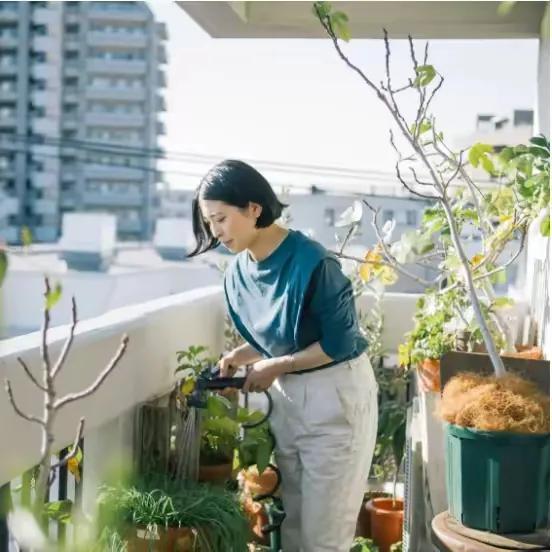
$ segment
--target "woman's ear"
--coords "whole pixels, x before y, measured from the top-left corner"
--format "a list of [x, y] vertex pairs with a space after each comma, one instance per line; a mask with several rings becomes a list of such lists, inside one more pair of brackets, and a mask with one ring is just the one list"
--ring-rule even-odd
[[262, 207], [259, 203], [249, 202], [249, 203], [248, 207], [250, 215], [256, 219], [258, 219], [259, 218], [262, 212]]

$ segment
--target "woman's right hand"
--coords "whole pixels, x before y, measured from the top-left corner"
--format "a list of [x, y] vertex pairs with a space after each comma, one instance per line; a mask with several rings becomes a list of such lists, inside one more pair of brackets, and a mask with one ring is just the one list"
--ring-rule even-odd
[[238, 366], [236, 357], [235, 350], [229, 352], [222, 356], [218, 363], [220, 371], [220, 377], [232, 377], [238, 369]]

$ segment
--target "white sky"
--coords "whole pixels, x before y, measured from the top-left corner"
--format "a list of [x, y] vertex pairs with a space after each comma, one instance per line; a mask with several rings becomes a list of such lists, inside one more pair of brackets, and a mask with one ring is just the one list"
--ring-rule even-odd
[[[355, 169], [393, 171], [395, 155], [388, 141], [389, 117], [375, 96], [339, 58], [328, 40], [213, 39], [173, 2], [156, 0], [148, 2], [158, 20], [168, 25], [167, 108], [165, 115], [167, 135], [161, 144], [168, 150], [246, 159], [333, 166]], [[492, 113], [509, 116], [514, 108], [535, 108], [538, 40], [435, 40], [430, 43], [430, 61], [446, 79], [433, 104], [433, 111], [448, 141], [474, 131], [477, 113]], [[351, 59], [379, 81], [383, 68], [383, 45], [381, 40], [354, 40], [346, 47]], [[405, 41], [392, 41], [392, 68], [398, 85], [412, 72]], [[196, 187], [199, 177], [167, 173], [165, 179], [174, 187]], [[161, 168], [202, 174], [210, 165], [164, 163]]]

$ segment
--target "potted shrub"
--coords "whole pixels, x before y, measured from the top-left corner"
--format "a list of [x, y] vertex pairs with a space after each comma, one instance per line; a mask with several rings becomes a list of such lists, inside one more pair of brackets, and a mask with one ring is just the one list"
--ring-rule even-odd
[[[504, 389], [507, 373], [491, 328], [493, 324], [506, 343], [506, 353], [513, 349], [505, 322], [497, 312], [510, 299], [497, 296], [493, 284], [505, 276], [506, 268], [516, 261], [524, 246], [528, 230], [533, 221], [538, 222], [541, 235], [550, 236], [549, 141], [543, 136], [532, 138], [529, 145], [506, 148], [495, 158], [493, 145], [477, 143], [467, 150], [456, 152], [448, 146], [431, 111], [433, 99], [445, 80], [428, 60], [428, 45], [420, 59], [411, 36], [408, 42], [413, 71], [396, 84], [391, 71], [391, 45], [384, 29], [385, 77], [381, 80], [372, 78], [343, 51], [341, 40], [350, 40], [347, 16], [327, 2], [315, 2], [314, 12], [339, 56], [379, 100], [392, 118], [402, 142], [390, 130], [390, 143], [397, 153], [396, 175], [405, 190], [435, 204], [425, 212], [421, 227], [393, 241], [393, 223], [379, 224], [379, 210], [364, 202], [372, 214], [372, 225], [378, 239], [377, 244], [361, 262], [373, 273], [389, 268], [443, 294], [456, 290], [469, 302], [470, 319], [466, 321], [478, 331], [494, 370], [491, 385]], [[522, 488], [536, 488], [549, 474], [549, 464], [541, 450], [549, 448], [549, 433], [523, 434], [524, 439], [509, 438], [503, 427], [485, 432], [469, 427], [469, 438], [475, 447], [468, 447], [468, 435], [459, 436], [454, 423], [447, 426], [447, 458], [451, 482], [472, 480], [470, 499], [484, 504], [484, 516], [461, 515], [458, 521], [469, 524], [468, 519], [483, 519], [485, 528], [496, 531], [532, 531], [540, 521], [537, 507], [528, 516], [525, 503], [521, 509], [517, 499], [511, 499], [503, 484], [498, 486], [496, 476], [503, 482], [519, 482]], [[470, 167], [484, 170], [497, 180], [490, 190], [482, 190], [474, 180]], [[533, 389], [524, 397], [533, 405], [518, 412], [522, 420], [541, 405], [537, 390]], [[459, 496], [449, 484], [449, 505], [457, 517], [459, 510], [451, 505], [458, 499], [462, 504], [462, 515], [470, 505], [463, 492]], [[488, 403], [483, 415], [492, 420], [493, 408], [513, 404], [488, 395]], [[409, 267], [421, 264], [435, 273], [431, 278], [421, 277]], [[479, 237], [480, 250], [474, 255], [468, 252], [467, 244], [473, 236]], [[522, 459], [527, 447], [534, 451], [535, 462], [531, 470]], [[511, 447], [511, 455], [495, 455], [505, 438]], [[475, 450], [474, 454], [451, 454], [461, 449]], [[486, 384], [482, 382], [474, 386], [482, 395]], [[409, 96], [414, 98], [415, 108], [403, 99]], [[461, 318], [467, 314], [460, 309], [455, 313]], [[408, 149], [407, 153], [398, 148], [404, 144]], [[533, 493], [533, 503], [540, 493]], [[513, 242], [514, 250], [505, 247]], [[481, 478], [471, 477], [479, 471]]]
[[378, 428], [378, 440], [384, 456], [390, 450], [393, 460], [393, 493], [392, 497], [386, 496], [374, 497], [366, 502], [365, 509], [369, 517], [368, 531], [370, 536], [382, 552], [389, 552], [389, 547], [401, 539], [402, 533], [404, 504], [402, 499], [396, 497], [396, 488], [398, 477], [405, 451], [406, 429], [406, 404], [392, 401], [388, 401], [382, 410]]
[[201, 550], [210, 550], [220, 552], [234, 551], [240, 552], [246, 549], [249, 533], [246, 520], [239, 504], [234, 495], [224, 490], [197, 483], [172, 481], [163, 476], [153, 475], [138, 482], [134, 485], [103, 486], [100, 490], [98, 501], [100, 512], [100, 525], [102, 529], [108, 528], [117, 531], [127, 543], [129, 552], [135, 551], [170, 552], [189, 552]]

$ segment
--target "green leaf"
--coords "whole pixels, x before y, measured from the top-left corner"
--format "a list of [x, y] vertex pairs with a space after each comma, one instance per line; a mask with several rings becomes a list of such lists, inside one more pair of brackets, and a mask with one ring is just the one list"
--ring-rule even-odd
[[21, 230], [21, 238], [22, 244], [26, 247], [30, 246], [32, 243], [32, 235], [31, 231], [27, 226], [23, 226]]
[[270, 441], [264, 440], [259, 442], [257, 449], [256, 460], [257, 467], [259, 474], [263, 473], [267, 467], [270, 461], [270, 457], [272, 452], [272, 447]]
[[541, 221], [540, 228], [541, 235], [545, 237], [549, 237], [550, 235], [550, 214], [547, 214], [545, 218]]
[[481, 163], [482, 167], [487, 173], [491, 174], [491, 175], [495, 173], [495, 170], [494, 165], [491, 159], [487, 155], [483, 155], [481, 158]]
[[494, 308], [499, 308], [510, 307], [514, 305], [514, 300], [508, 297], [498, 297], [493, 301], [492, 306]]
[[44, 505], [43, 514], [50, 519], [59, 522], [63, 523], [67, 523], [71, 521], [71, 518], [73, 503], [71, 500], [60, 500], [62, 501], [49, 502]]
[[480, 143], [475, 143], [470, 149], [468, 154], [468, 158], [473, 167], [478, 167], [482, 158], [487, 158], [486, 154], [494, 151], [492, 145]]
[[227, 398], [217, 394], [210, 394], [207, 399], [207, 410], [210, 415], [214, 417], [225, 417], [231, 412], [232, 406], [231, 402]]
[[348, 24], [348, 18], [346, 14], [342, 12], [335, 12], [330, 15], [330, 22], [333, 29], [337, 37], [347, 42], [351, 39], [351, 35]]
[[50, 310], [57, 304], [61, 297], [62, 293], [61, 283], [57, 282], [53, 290], [52, 288], [46, 295], [46, 310]]
[[530, 138], [529, 142], [537, 146], [547, 150], [551, 147], [547, 139], [544, 135], [540, 135], [535, 137]]
[[2, 286], [5, 276], [7, 272], [8, 264], [8, 259], [6, 250], [0, 249], [0, 287]]
[[422, 65], [417, 67], [416, 68], [416, 72], [417, 76], [414, 83], [417, 86], [423, 87], [429, 85], [436, 75], [436, 71], [433, 65]]
[[323, 1], [313, 3], [313, 11], [316, 16], [322, 18], [328, 17], [331, 13], [332, 7], [331, 3]]

